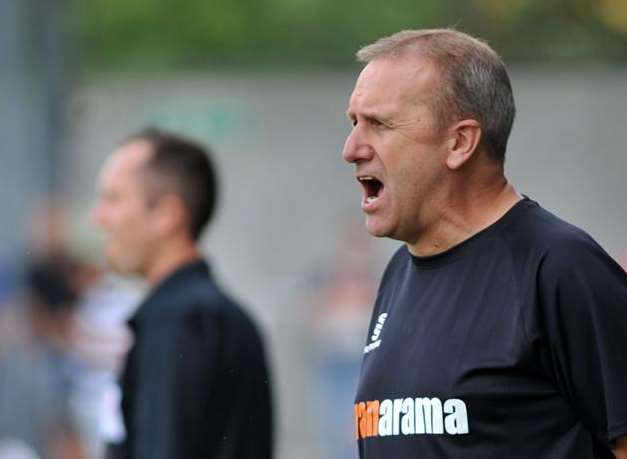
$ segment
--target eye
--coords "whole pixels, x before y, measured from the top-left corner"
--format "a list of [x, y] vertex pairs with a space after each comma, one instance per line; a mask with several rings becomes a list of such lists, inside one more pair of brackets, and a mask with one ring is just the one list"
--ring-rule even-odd
[[368, 118], [368, 123], [375, 128], [379, 129], [384, 128], [388, 127], [387, 126], [384, 122], [376, 118]]

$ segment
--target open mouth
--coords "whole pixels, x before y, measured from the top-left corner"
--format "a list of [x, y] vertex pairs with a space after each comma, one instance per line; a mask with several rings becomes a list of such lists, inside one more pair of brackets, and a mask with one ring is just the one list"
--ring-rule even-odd
[[371, 202], [377, 199], [380, 195], [384, 187], [382, 182], [372, 176], [362, 176], [357, 179], [362, 185], [364, 189], [364, 197], [366, 202]]

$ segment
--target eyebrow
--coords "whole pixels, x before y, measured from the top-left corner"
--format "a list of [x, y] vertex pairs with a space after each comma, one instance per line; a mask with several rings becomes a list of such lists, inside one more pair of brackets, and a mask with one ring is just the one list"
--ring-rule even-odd
[[[361, 116], [366, 119], [372, 119], [377, 120], [385, 124], [393, 124], [392, 116], [388, 114], [369, 111], [361, 112]], [[348, 109], [346, 113], [347, 118], [351, 120], [355, 118], [355, 113]]]

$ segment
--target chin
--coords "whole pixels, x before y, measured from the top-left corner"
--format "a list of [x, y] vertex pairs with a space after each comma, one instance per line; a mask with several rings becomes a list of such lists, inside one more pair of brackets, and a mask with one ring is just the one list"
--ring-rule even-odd
[[107, 259], [107, 265], [111, 271], [118, 275], [125, 276], [133, 276], [138, 274], [138, 270], [133, 267], [131, 263], [126, 260], [121, 259], [121, 257], [116, 257], [111, 254], [108, 254]]
[[365, 227], [369, 234], [375, 237], [381, 238], [386, 237], [393, 237], [391, 229], [387, 227], [379, 222], [374, 221], [371, 218], [367, 217]]
[[107, 262], [107, 265], [110, 270], [114, 273], [122, 276], [126, 276], [130, 274], [124, 267], [123, 265], [110, 258], [109, 258]]

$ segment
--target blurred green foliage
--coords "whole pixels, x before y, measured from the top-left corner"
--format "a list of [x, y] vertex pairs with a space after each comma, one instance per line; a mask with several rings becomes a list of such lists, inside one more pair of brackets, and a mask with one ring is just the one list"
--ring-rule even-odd
[[453, 26], [486, 39], [509, 60], [555, 61], [560, 60], [627, 61], [627, 0], [388, 0], [384, 3], [360, 0], [91, 0], [75, 3], [82, 64], [91, 69], [164, 69], [178, 67], [204, 68], [217, 65], [260, 66], [290, 65], [333, 66], [351, 64], [356, 49], [384, 35], [408, 28]]

